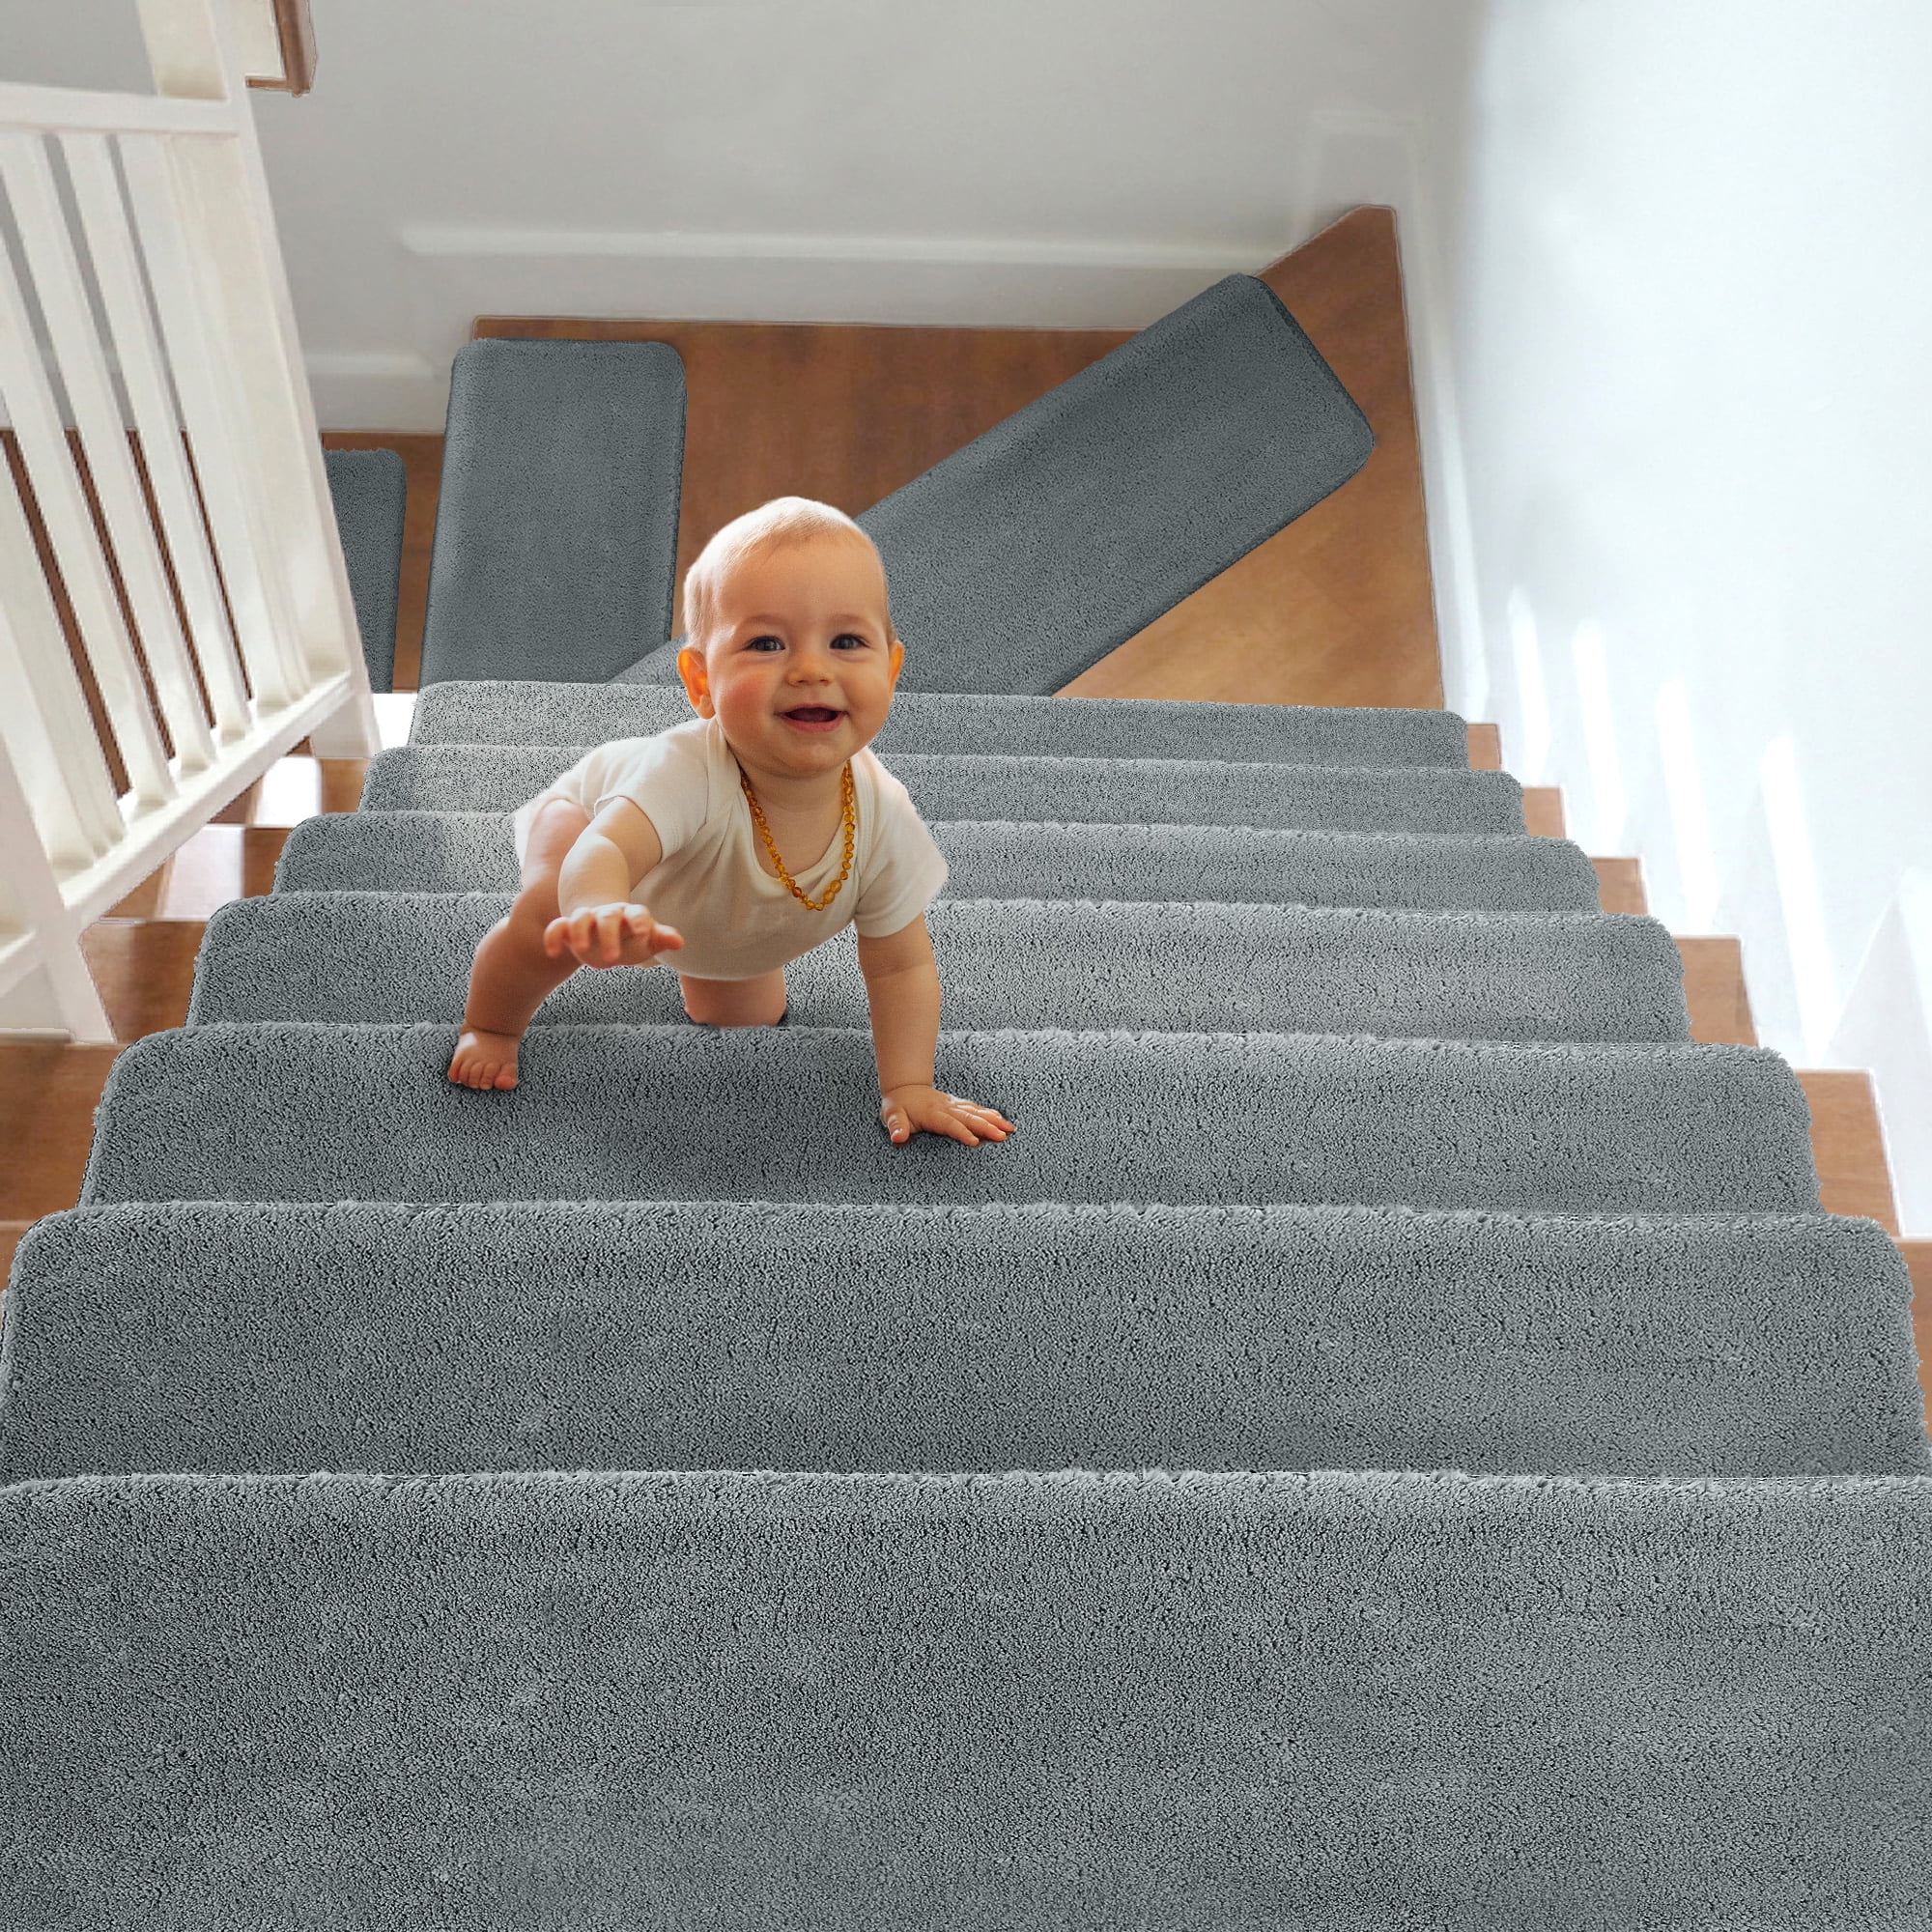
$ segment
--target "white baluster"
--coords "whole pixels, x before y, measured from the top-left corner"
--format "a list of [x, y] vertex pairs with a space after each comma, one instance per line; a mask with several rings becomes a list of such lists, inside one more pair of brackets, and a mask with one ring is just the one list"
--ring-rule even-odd
[[193, 634], [196, 655], [223, 740], [243, 736], [250, 724], [247, 696], [194, 492], [173, 405], [106, 137], [82, 133], [63, 135], [62, 142], [141, 442], [142, 452]]
[[241, 650], [257, 703], [265, 713], [282, 709], [298, 696], [301, 678], [289, 645], [294, 624], [275, 609], [275, 589], [260, 566], [262, 545], [272, 542], [272, 533], [257, 526], [244, 484], [250, 448], [245, 423], [237, 422], [222, 375], [227, 351], [218, 317], [198, 292], [197, 267], [182, 218], [179, 191], [163, 142], [156, 137], [128, 134], [119, 143], [130, 200], [222, 575], [227, 587]]
[[[0, 744], [0, 886], [4, 886], [10, 922], [21, 927], [14, 945], [7, 948], [7, 969], [0, 973], [0, 1016], [13, 1028], [61, 1028], [80, 1044], [112, 1044], [115, 1037], [79, 941], [78, 930], [63, 900], [61, 887], [38, 837], [29, 803], [4, 744]], [[44, 991], [51, 1001], [35, 1002], [34, 974], [44, 974]]]
[[[300, 654], [313, 677], [346, 673], [352, 696], [311, 743], [322, 755], [371, 756], [381, 747], [355, 619], [267, 182], [251, 119], [234, 142], [175, 142], [170, 158], [184, 186], [191, 237], [214, 270], [203, 283], [227, 311], [234, 369], [254, 435], [250, 478], [258, 483], [278, 540], [272, 562], [284, 571]], [[234, 100], [245, 99], [245, 83], [217, 8], [208, 0], [141, 0], [141, 17], [157, 86], [164, 95]]]
[[[138, 804], [159, 804], [173, 795], [175, 786], [55, 401], [35, 345], [23, 298], [6, 251], [0, 248], [0, 384], [18, 439], [20, 453]], [[30, 217], [16, 209], [23, 229]]]
[[109, 769], [11, 475], [0, 474], [0, 729], [52, 864], [61, 871], [79, 870], [113, 848], [126, 830]]
[[45, 146], [35, 134], [0, 132], [0, 172], [17, 219], [35, 288], [51, 338], [56, 362], [78, 424], [84, 455], [162, 714], [184, 774], [207, 768], [213, 760], [213, 739], [150, 517], [146, 508], [68, 226], [63, 216]]

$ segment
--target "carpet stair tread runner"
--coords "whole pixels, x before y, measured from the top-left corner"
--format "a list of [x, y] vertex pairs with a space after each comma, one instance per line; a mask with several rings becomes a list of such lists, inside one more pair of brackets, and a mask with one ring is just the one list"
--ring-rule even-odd
[[[1688, 1040], [1681, 956], [1664, 926], [1648, 917], [1585, 913], [1487, 914], [1181, 903], [944, 899], [926, 913], [943, 996], [943, 1024], [966, 1032], [1013, 1022], [1015, 983], [1025, 985], [1024, 1016], [1031, 1027], [1134, 1027], [1147, 1031], [1313, 1032], [1526, 1040]], [[319, 893], [235, 899], [213, 916], [197, 963], [187, 1022], [461, 1020], [475, 945], [512, 906], [509, 894], [427, 895]], [[621, 967], [577, 974], [548, 997], [534, 1018], [543, 1023], [673, 1023], [684, 1010], [674, 970]], [[790, 1024], [865, 1028], [869, 1012], [851, 927], [786, 966]]]
[[99, 1472], [753, 1468], [957, 1471], [1085, 1466], [1212, 1469], [1416, 1468], [1666, 1476], [1932, 1472], [1910, 1341], [1910, 1282], [1896, 1248], [1873, 1223], [1822, 1214], [1546, 1216], [1357, 1207], [994, 1204], [940, 1207], [706, 1200], [588, 1204], [129, 1204], [68, 1210], [28, 1231], [7, 1305], [8, 1404], [0, 1480]]
[[[1467, 725], [1458, 714], [1437, 710], [1304, 706], [1217, 701], [1044, 696], [895, 690], [890, 711], [869, 745], [876, 754], [970, 753], [1031, 755], [1198, 758], [1205, 744], [1228, 761], [1352, 766], [1466, 766]], [[409, 743], [415, 745], [449, 743], [575, 747], [661, 731], [696, 716], [681, 681], [670, 686], [477, 680], [445, 682], [421, 692], [412, 713]]]
[[[1236, 273], [1219, 280], [856, 516], [884, 560], [895, 628], [907, 647], [898, 686], [906, 690], [1054, 694], [1344, 484], [1368, 459], [1377, 441], [1366, 416], [1274, 290], [1260, 277]], [[440, 666], [437, 678], [468, 675], [606, 679], [605, 668], [571, 668], [579, 654], [566, 639], [560, 653], [516, 639], [524, 663], [519, 669], [473, 662]], [[642, 620], [634, 635], [655, 645], [612, 681], [677, 684], [676, 644]], [[500, 629], [502, 618], [478, 611], [479, 623]]]
[[[1108, 822], [1242, 824], [1306, 829], [1522, 833], [1521, 787], [1507, 773], [1437, 767], [1349, 768], [1198, 759], [1035, 757], [965, 753], [895, 755], [889, 763], [923, 817]], [[392, 748], [372, 759], [360, 802], [361, 810], [418, 810], [513, 811], [591, 748], [431, 745]]]
[[1406, 1926], [1580, 1923], [1913, 1924], [1925, 1897], [1923, 1657], [1932, 1646], [1932, 1479], [1884, 1476], [1640, 1481], [1416, 1471], [1205, 1472], [1071, 1470], [985, 1474], [707, 1471], [90, 1477], [0, 1490], [10, 1610], [10, 1839], [34, 1848], [73, 1843], [78, 1815], [112, 1833], [113, 1857], [38, 1861], [12, 1884], [16, 1923], [155, 1923], [151, 1898], [270, 1901], [284, 1923], [534, 1925], [529, 1900], [563, 1893], [579, 1925], [962, 1925], [1067, 1924]]
[[345, 559], [358, 631], [372, 690], [387, 694], [393, 690], [394, 650], [406, 508], [406, 467], [398, 451], [385, 449], [327, 450], [323, 461]]
[[255, 1023], [187, 1027], [146, 1037], [118, 1057], [104, 1092], [81, 1201], [198, 1199], [392, 1200], [696, 1198], [936, 1202], [1002, 1199], [1379, 1203], [1577, 1212], [1806, 1210], [1819, 1207], [1804, 1094], [1786, 1062], [1769, 1049], [1693, 1044], [1526, 1044], [1301, 1035], [1001, 1029], [938, 1035], [934, 1084], [999, 1108], [1018, 1128], [1006, 1141], [972, 1147], [930, 1133], [895, 1145], [880, 1120], [870, 1030], [550, 1025], [526, 1038], [514, 1092], [473, 1092], [447, 1081], [450, 1025]]
[[[1525, 835], [1392, 834], [1199, 825], [1030, 822], [956, 819], [926, 822], [950, 867], [940, 896], [998, 897], [1021, 880], [1029, 897], [1311, 904], [1456, 910], [1599, 910], [1597, 872], [1575, 841]], [[317, 814], [292, 829], [276, 867], [276, 891], [514, 892], [519, 882], [509, 813], [386, 810]]]
[[635, 661], [640, 639], [663, 637], [670, 620], [676, 576], [686, 404], [683, 359], [669, 343], [497, 338], [466, 341], [453, 356], [421, 652], [421, 683], [460, 676], [509, 677], [544, 665], [575, 677], [606, 679]]

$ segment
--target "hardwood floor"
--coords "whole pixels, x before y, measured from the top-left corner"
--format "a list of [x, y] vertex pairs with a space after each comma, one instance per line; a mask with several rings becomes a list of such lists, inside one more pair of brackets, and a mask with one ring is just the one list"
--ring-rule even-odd
[[1435, 708], [1443, 702], [1406, 319], [1394, 210], [1355, 209], [1262, 273], [1369, 419], [1377, 443], [1365, 466], [1350, 481], [1064, 688], [1068, 696], [1209, 698], [1256, 702]]

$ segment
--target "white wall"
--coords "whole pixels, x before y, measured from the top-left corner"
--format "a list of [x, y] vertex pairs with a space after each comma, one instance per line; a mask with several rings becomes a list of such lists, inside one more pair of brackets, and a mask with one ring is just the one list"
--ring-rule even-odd
[[1874, 1068], [1907, 1232], [1932, 1233], [1932, 276], [1923, 212], [1932, 196], [1932, 8], [1860, 0], [1493, 0], [1480, 23], [1454, 186], [1428, 242], [1440, 298], [1425, 324], [1446, 367], [1432, 480], [1450, 705], [1502, 722], [1506, 763], [1524, 781], [1559, 783], [1588, 849], [1640, 855], [1654, 909], [1674, 930], [1738, 933], [1761, 1039], [1797, 1063]]
[[[1474, 0], [312, 0], [319, 59], [315, 91], [301, 99], [258, 92], [256, 112], [324, 427], [440, 430], [449, 360], [479, 312], [1133, 327], [1152, 321], [1227, 272], [1264, 267], [1355, 200], [1358, 181], [1406, 168], [1405, 123], [1439, 93]], [[147, 86], [132, 0], [0, 0], [0, 76], [71, 85]]]

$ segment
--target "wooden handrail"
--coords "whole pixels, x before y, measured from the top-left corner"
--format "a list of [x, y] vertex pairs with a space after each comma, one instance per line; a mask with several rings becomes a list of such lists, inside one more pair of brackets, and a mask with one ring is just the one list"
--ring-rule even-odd
[[281, 75], [247, 75], [248, 87], [289, 92], [294, 95], [306, 94], [313, 85], [317, 58], [309, 0], [264, 0], [271, 9], [281, 55]]

